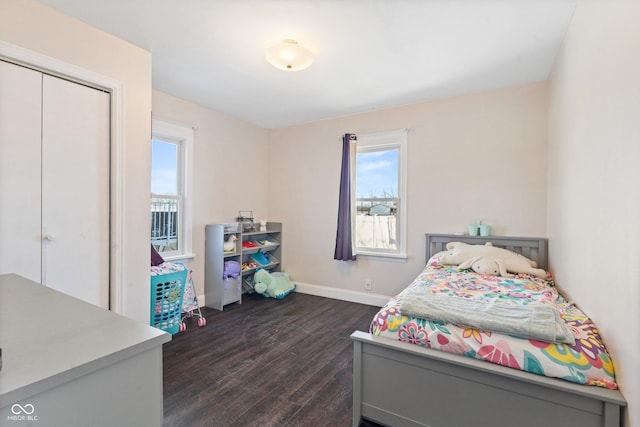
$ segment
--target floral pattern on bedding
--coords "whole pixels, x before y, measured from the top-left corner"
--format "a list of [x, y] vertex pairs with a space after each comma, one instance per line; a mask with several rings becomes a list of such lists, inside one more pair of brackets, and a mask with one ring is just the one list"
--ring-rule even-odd
[[[410, 284], [408, 288], [422, 286], [433, 292], [452, 292], [459, 296], [471, 298], [480, 294], [485, 298], [516, 298], [519, 304], [529, 304], [528, 300], [546, 304], [556, 304], [562, 318], [571, 329], [575, 337], [575, 344], [557, 344], [517, 337], [419, 318], [405, 316], [400, 311], [400, 295], [393, 298], [376, 314], [371, 323], [370, 332], [375, 335], [383, 336], [426, 347], [474, 358], [536, 374], [563, 379], [577, 383], [617, 389], [612, 361], [593, 322], [576, 306], [568, 302], [559, 294], [550, 277], [548, 281], [522, 274], [510, 279], [497, 276], [482, 276], [472, 272], [461, 273], [453, 266], [439, 264], [437, 254], [430, 261], [422, 273]], [[534, 297], [525, 297], [532, 293]]]

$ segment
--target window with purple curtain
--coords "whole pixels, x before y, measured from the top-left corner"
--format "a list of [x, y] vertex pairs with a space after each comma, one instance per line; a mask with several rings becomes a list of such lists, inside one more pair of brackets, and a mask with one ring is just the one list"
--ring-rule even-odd
[[356, 260], [356, 254], [354, 253], [352, 228], [351, 190], [352, 186], [351, 179], [351, 144], [357, 140], [356, 134], [345, 134], [343, 137], [342, 160], [339, 199], [338, 218], [337, 225], [336, 242], [334, 255], [334, 259], [345, 261], [352, 261]]

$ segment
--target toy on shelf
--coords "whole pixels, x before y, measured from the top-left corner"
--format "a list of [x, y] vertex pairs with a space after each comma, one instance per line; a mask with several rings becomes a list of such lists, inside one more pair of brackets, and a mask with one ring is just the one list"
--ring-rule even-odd
[[252, 241], [248, 240], [246, 240], [242, 242], [242, 245], [243, 249], [249, 249], [257, 247], [258, 245]]
[[235, 243], [238, 239], [235, 234], [231, 234], [228, 238], [224, 243], [223, 245], [223, 249], [224, 253], [235, 253], [236, 249], [236, 245]]
[[242, 269], [243, 271], [257, 268], [259, 265], [255, 262], [243, 262], [242, 265]]
[[255, 231], [253, 212], [249, 210], [240, 210], [238, 214], [237, 221], [241, 224], [243, 232], [251, 231]]
[[256, 262], [261, 265], [266, 265], [270, 264], [270, 260], [268, 257], [268, 255], [263, 252], [259, 251], [258, 252], [252, 255], [252, 257], [255, 261]]
[[224, 263], [223, 278], [226, 281], [229, 277], [234, 278], [238, 277], [241, 273], [241, 268], [240, 264], [236, 261], [231, 260], [233, 261], [227, 261]]

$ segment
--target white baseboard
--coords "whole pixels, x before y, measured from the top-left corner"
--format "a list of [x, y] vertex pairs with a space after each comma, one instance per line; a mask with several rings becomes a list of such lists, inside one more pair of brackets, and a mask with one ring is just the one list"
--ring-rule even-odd
[[[336, 288], [312, 284], [296, 282], [296, 292], [312, 295], [335, 299], [369, 305], [380, 307], [384, 306], [388, 302], [391, 297], [383, 295], [366, 292], [361, 292]], [[198, 302], [200, 307], [205, 307], [205, 295], [198, 295]]]
[[363, 304], [381, 307], [387, 303], [391, 297], [369, 292], [362, 292], [311, 284], [296, 282], [296, 292], [335, 299]]

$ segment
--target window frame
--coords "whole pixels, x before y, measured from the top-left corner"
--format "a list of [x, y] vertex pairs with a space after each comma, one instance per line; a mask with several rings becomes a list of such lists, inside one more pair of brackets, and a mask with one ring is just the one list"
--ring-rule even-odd
[[[370, 134], [358, 134], [355, 153], [352, 164], [352, 179], [353, 185], [351, 209], [352, 218], [356, 219], [357, 211], [356, 207], [357, 201], [357, 180], [356, 161], [358, 153], [396, 149], [398, 150], [398, 193], [396, 198], [399, 199], [396, 218], [396, 235], [398, 241], [396, 250], [378, 249], [356, 246], [356, 220], [353, 221], [354, 250], [357, 256], [363, 256], [381, 258], [386, 258], [392, 260], [407, 261], [407, 162], [408, 141], [406, 128]], [[365, 197], [359, 199], [369, 199]]]
[[192, 128], [167, 121], [153, 116], [152, 124], [151, 147], [153, 140], [176, 144], [178, 148], [177, 155], [177, 187], [178, 195], [160, 194], [151, 193], [151, 201], [155, 198], [166, 199], [178, 199], [178, 250], [160, 252], [164, 259], [168, 261], [189, 260], [195, 257], [192, 250], [193, 232], [193, 152], [194, 132]]

